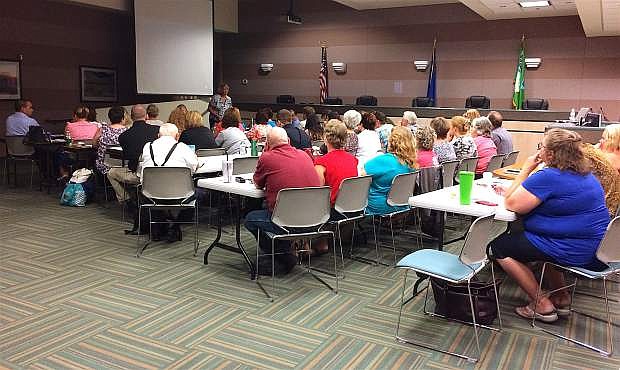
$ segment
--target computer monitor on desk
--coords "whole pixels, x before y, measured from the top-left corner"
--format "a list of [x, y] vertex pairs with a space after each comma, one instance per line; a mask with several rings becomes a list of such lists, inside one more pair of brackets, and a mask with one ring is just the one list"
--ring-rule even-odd
[[602, 114], [590, 112], [585, 115], [583, 122], [580, 126], [589, 127], [599, 127], [601, 126], [602, 118]]

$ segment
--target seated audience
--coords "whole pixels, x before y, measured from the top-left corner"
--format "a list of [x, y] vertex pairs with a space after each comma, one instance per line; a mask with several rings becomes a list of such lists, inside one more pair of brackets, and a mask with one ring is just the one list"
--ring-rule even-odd
[[487, 117], [490, 121], [493, 127], [491, 134], [491, 137], [496, 146], [498, 154], [507, 154], [513, 151], [513, 144], [511, 135], [506, 129], [502, 127], [503, 119], [502, 115], [498, 112], [492, 110]]
[[[562, 273], [552, 268], [546, 273], [548, 289], [553, 292], [549, 295], [544, 294], [535, 302], [538, 283], [527, 262], [547, 261], [562, 265], [579, 267], [600, 271], [608, 267], [597, 259], [595, 253], [610, 221], [601, 185], [592, 174], [581, 149], [581, 138], [577, 133], [562, 129], [552, 129], [546, 133], [541, 151], [526, 160], [521, 171], [505, 194], [506, 208], [524, 216], [523, 222], [524, 230], [505, 232], [490, 243], [492, 255], [506, 272], [516, 281], [529, 297], [530, 303], [515, 310], [518, 315], [528, 319], [534, 318], [547, 322], [557, 321], [558, 315], [568, 315], [571, 297], [568, 290], [552, 291], [565, 285]], [[543, 162], [547, 167], [532, 173]]]
[[329, 110], [328, 110], [325, 115], [326, 120], [325, 120], [326, 122], [332, 119], [335, 119], [340, 120], [340, 115], [337, 111]]
[[323, 139], [327, 148], [327, 154], [319, 157], [315, 160], [315, 169], [318, 175], [321, 185], [329, 185], [331, 189], [331, 204], [334, 205], [338, 192], [341, 183], [344, 179], [357, 176], [357, 166], [358, 160], [353, 156], [344, 150], [343, 146], [346, 141], [347, 133], [347, 128], [341, 121], [333, 119], [326, 124]]
[[27, 136], [30, 126], [39, 126], [38, 122], [31, 117], [34, 110], [34, 108], [31, 100], [25, 99], [23, 100], [17, 100], [15, 104], [15, 112], [7, 117], [6, 122], [6, 136]]
[[437, 157], [438, 162], [441, 164], [448, 161], [456, 160], [456, 156], [455, 152], [454, 147], [449, 141], [447, 137], [451, 128], [450, 125], [450, 121], [442, 117], [437, 117], [430, 121], [430, 126], [434, 129], [436, 136], [433, 146], [433, 150]]
[[314, 108], [310, 106], [306, 106], [304, 107], [303, 108], [303, 114], [304, 120], [300, 121], [300, 126], [305, 129], [306, 125], [306, 122], [309, 116], [317, 114]]
[[97, 123], [89, 122], [87, 119], [90, 111], [87, 107], [83, 106], [78, 106], [73, 113], [73, 118], [72, 122], [68, 122], [65, 127], [65, 134], [71, 137], [72, 141], [92, 140], [99, 129], [99, 125]]
[[259, 110], [259, 112], [261, 112], [265, 114], [265, 115], [268, 119], [267, 124], [271, 127], [276, 127], [277, 125], [276, 121], [274, 120], [273, 119], [274, 114], [271, 108], [272, 107], [266, 107]]
[[107, 147], [113, 145], [119, 145], [118, 137], [128, 129], [125, 123], [125, 116], [126, 112], [124, 108], [119, 106], [113, 106], [108, 112], [108, 117], [110, 121], [110, 125], [103, 125], [96, 134], [94, 140], [94, 144], [97, 148], [96, 169], [102, 174], [106, 176], [110, 168], [105, 162], [105, 156]]
[[179, 104], [170, 114], [168, 119], [168, 123], [171, 123], [176, 125], [180, 133], [182, 133], [187, 123], [187, 115], [188, 111], [187, 107], [183, 104]]
[[473, 120], [472, 136], [476, 145], [477, 154], [479, 158], [476, 166], [475, 173], [480, 175], [486, 171], [489, 162], [492, 157], [497, 154], [497, 150], [491, 136], [492, 125], [488, 118], [484, 117], [480, 117]]
[[620, 173], [620, 124], [613, 124], [605, 127], [600, 143], [600, 147], [609, 161], [616, 170]]
[[376, 118], [376, 125], [375, 130], [379, 137], [381, 145], [382, 151], [385, 152], [387, 151], [388, 143], [388, 139], [391, 132], [394, 126], [386, 120], [387, 118], [384, 113], [377, 111], [373, 112]]
[[470, 125], [468, 120], [461, 116], [456, 116], [451, 118], [451, 134], [452, 138], [451, 144], [453, 145], [456, 157], [458, 160], [475, 156], [476, 152], [476, 145], [473, 139], [469, 134], [469, 129]]
[[247, 154], [242, 152], [242, 147], [249, 151], [251, 145], [244, 132], [238, 127], [241, 122], [240, 112], [238, 108], [233, 107], [224, 112], [222, 120], [222, 126], [223, 130], [215, 137], [215, 143], [220, 147], [225, 149], [228, 154]]
[[350, 110], [345, 112], [343, 116], [343, 122], [347, 128], [347, 132], [346, 139], [344, 144], [343, 149], [352, 155], [357, 157], [358, 145], [358, 137], [354, 130], [360, 123], [362, 117], [360, 113], [355, 110]]
[[405, 111], [401, 120], [400, 123], [401, 126], [406, 127], [411, 130], [414, 135], [417, 127], [417, 125], [416, 127], [417, 117], [414, 111]]
[[269, 119], [266, 114], [261, 110], [256, 113], [255, 118], [255, 124], [247, 135], [250, 138], [259, 142], [263, 142], [266, 141], [267, 134], [269, 130], [272, 126], [268, 124]]
[[418, 169], [419, 168], [437, 166], [439, 163], [436, 155], [433, 150], [435, 138], [436, 136], [434, 130], [429, 126], [422, 126], [417, 128], [415, 135], [417, 164]]
[[101, 123], [98, 122], [96, 108], [93, 106], [88, 106], [89, 113], [87, 117], [87, 121], [96, 125], [99, 127], [101, 127]]
[[213, 135], [210, 129], [203, 124], [203, 118], [200, 112], [196, 111], [192, 111], [187, 114], [187, 120], [185, 129], [180, 136], [179, 141], [187, 145], [194, 145], [194, 150], [203, 149], [208, 149], [217, 148]]
[[[319, 180], [311, 159], [306, 153], [291, 146], [286, 131], [279, 126], [270, 130], [267, 135], [267, 140], [265, 148], [259, 159], [253, 178], [254, 183], [258, 189], [265, 189], [265, 194], [267, 209], [251, 211], [245, 216], [245, 226], [256, 238], [259, 231], [280, 234], [285, 232], [271, 221], [271, 214], [273, 210], [278, 192], [283, 189], [303, 187], [320, 186]], [[275, 255], [274, 270], [275, 274], [286, 274], [297, 264], [297, 257], [292, 253], [289, 242], [279, 241], [275, 246], [275, 252], [280, 254]], [[265, 256], [257, 261], [260, 274], [272, 275], [271, 256]], [[271, 240], [261, 234], [259, 246], [264, 253], [272, 253]]]
[[[135, 195], [135, 189], [126, 189], [125, 186], [133, 187], [141, 182], [136, 174], [138, 168], [139, 158], [146, 143], [150, 142], [158, 138], [159, 131], [159, 127], [147, 124], [145, 121], [146, 117], [146, 109], [141, 105], [134, 105], [131, 111], [132, 126], [118, 136], [118, 141], [123, 150], [123, 156], [127, 163], [127, 167], [116, 167], [110, 168], [107, 174], [108, 179], [114, 190], [119, 203], [127, 202], [130, 212], [135, 211], [137, 206], [135, 202], [135, 198], [132, 200], [131, 196]], [[134, 228], [127, 233], [135, 233], [138, 228], [137, 221], [137, 217], [134, 217]]]
[[293, 109], [290, 110], [291, 116], [291, 123], [293, 127], [303, 130], [303, 126], [302, 128], [299, 118], [297, 116], [297, 115]]
[[303, 130], [297, 127], [293, 126], [292, 121], [292, 115], [291, 111], [285, 109], [281, 109], [277, 115], [277, 125], [282, 128], [286, 131], [288, 135], [290, 140], [290, 144], [297, 149], [311, 148], [312, 146], [310, 138]]
[[358, 160], [358, 169], [361, 170], [366, 162], [378, 155], [381, 154], [381, 143], [378, 135], [375, 131], [376, 121], [374, 114], [366, 112], [362, 115], [361, 121], [358, 125], [358, 148], [356, 156]]
[[387, 197], [391, 187], [392, 181], [397, 175], [415, 171], [416, 165], [416, 152], [414, 146], [414, 139], [411, 131], [403, 127], [395, 127], [392, 131], [389, 140], [388, 152], [375, 157], [366, 162], [363, 169], [360, 174], [372, 176], [372, 181], [369, 193], [368, 205], [366, 209], [366, 213], [371, 214], [385, 214], [396, 211], [401, 210], [401, 208], [391, 206], [387, 204]]
[[[192, 174], [196, 171], [198, 164], [198, 160], [194, 151], [183, 143], [178, 142], [179, 136], [178, 128], [174, 124], [166, 123], [159, 127], [159, 131], [158, 138], [152, 142], [146, 143], [142, 151], [142, 156], [141, 169], [138, 176], [142, 179], [142, 171], [148, 167], [185, 167], [189, 168]], [[169, 225], [165, 223], [161, 223], [151, 226], [153, 233], [151, 236], [154, 241], [160, 240], [167, 234], [167, 242], [182, 241], [182, 233], [179, 224], [175, 224]], [[178, 212], [174, 213], [170, 211], [162, 211], [154, 210], [152, 213], [152, 221], [159, 222], [164, 222], [167, 220], [175, 220], [179, 217], [186, 219], [192, 219], [192, 210], [187, 210], [183, 211], [184, 215], [179, 216]], [[173, 201], [175, 204], [179, 201]]]
[[147, 107], [147, 118], [146, 122], [149, 124], [153, 125], [160, 126], [164, 124], [164, 122], [159, 119], [159, 111], [158, 107], [154, 104], [149, 104]]
[[481, 116], [478, 110], [476, 109], [468, 109], [463, 115], [468, 121], [470, 125], [471, 125], [474, 119], [481, 117]]
[[309, 136], [312, 141], [321, 140], [323, 139], [323, 129], [322, 122], [317, 114], [308, 116], [306, 123], [306, 132]]

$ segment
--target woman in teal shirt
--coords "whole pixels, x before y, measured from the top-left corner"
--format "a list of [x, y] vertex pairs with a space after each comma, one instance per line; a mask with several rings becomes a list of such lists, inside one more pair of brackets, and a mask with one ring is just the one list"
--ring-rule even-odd
[[393, 128], [389, 137], [388, 152], [384, 154], [377, 156], [365, 163], [362, 175], [365, 174], [372, 176], [372, 181], [369, 192], [368, 205], [366, 209], [366, 214], [385, 214], [401, 210], [404, 207], [394, 207], [387, 204], [387, 197], [391, 187], [392, 181], [397, 175], [415, 171], [416, 161], [416, 154], [413, 135], [409, 129], [401, 126], [398, 126]]

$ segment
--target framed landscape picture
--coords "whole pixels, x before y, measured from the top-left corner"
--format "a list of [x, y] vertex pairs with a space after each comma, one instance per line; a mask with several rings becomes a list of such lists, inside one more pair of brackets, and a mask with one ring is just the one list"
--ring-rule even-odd
[[11, 60], [0, 60], [0, 100], [17, 100], [21, 98], [21, 77], [20, 62]]
[[117, 84], [117, 74], [116, 69], [86, 66], [80, 66], [80, 81], [81, 101], [86, 102], [116, 102], [118, 99]]

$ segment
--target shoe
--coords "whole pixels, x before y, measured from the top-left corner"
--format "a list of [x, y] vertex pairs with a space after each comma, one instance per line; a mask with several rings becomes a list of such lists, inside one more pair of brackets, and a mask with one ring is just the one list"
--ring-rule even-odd
[[167, 238], [167, 243], [172, 243], [178, 241], [182, 241], [182, 232], [179, 225], [174, 225], [173, 227], [169, 228]]
[[515, 308], [515, 312], [522, 317], [530, 320], [534, 318], [542, 322], [548, 323], [552, 323], [558, 320], [558, 315], [555, 310], [545, 314], [536, 312], [528, 305], [527, 306], [517, 307]]
[[556, 312], [559, 317], [567, 317], [571, 315], [571, 311], [568, 305], [565, 307], [556, 307]]

